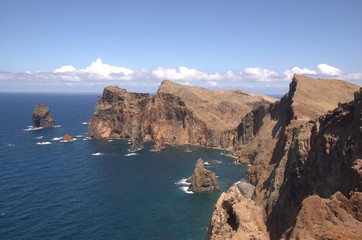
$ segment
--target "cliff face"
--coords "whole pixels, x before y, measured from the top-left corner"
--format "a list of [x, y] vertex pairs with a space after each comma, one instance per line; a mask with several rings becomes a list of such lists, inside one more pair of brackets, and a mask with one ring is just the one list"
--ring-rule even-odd
[[90, 124], [88, 133], [90, 137], [101, 138], [131, 138], [135, 139], [140, 138], [144, 140], [152, 140], [156, 142], [156, 148], [162, 148], [164, 142], [168, 142], [174, 144], [197, 144], [208, 146], [230, 148], [233, 146], [233, 141], [236, 127], [241, 118], [248, 112], [263, 103], [274, 101], [273, 98], [260, 95], [255, 95], [239, 91], [212, 91], [201, 88], [185, 86], [168, 81], [164, 81], [161, 85], [157, 93], [153, 96], [147, 94], [131, 93], [117, 87], [106, 87], [102, 95], [98, 100], [93, 117]]
[[44, 128], [55, 127], [55, 121], [51, 113], [49, 108], [45, 106], [40, 103], [38, 103], [34, 109], [32, 115], [33, 123], [33, 127], [42, 127]]
[[[357, 86], [336, 80], [318, 80], [296, 75], [290, 85], [290, 91], [279, 102], [269, 105], [264, 105], [246, 115], [237, 129], [234, 151], [240, 162], [251, 162], [247, 175], [247, 181], [256, 186], [252, 199], [252, 203], [261, 208], [266, 217], [265, 222], [270, 239], [299, 239], [320, 238], [325, 239], [328, 230], [338, 232], [340, 236], [348, 236], [352, 239], [360, 239], [362, 226], [360, 214], [356, 208], [342, 206], [362, 206], [359, 193], [362, 189], [362, 174], [361, 167], [362, 149], [361, 89], [353, 96], [353, 92], [358, 90]], [[316, 216], [328, 216], [328, 228], [310, 228], [308, 224], [320, 224], [322, 217], [318, 220]], [[348, 234], [350, 224], [357, 224], [354, 234]], [[313, 202], [318, 203], [321, 208], [313, 214]], [[334, 211], [343, 215], [333, 218], [329, 215]], [[233, 235], [234, 236], [245, 230], [238, 228]], [[221, 212], [216, 210], [213, 215], [220, 216]], [[347, 102], [353, 100], [347, 104], [337, 104], [341, 102]], [[338, 194], [337, 201], [333, 195]], [[311, 120], [318, 116], [323, 115], [315, 120]], [[265, 239], [262, 237], [254, 239]], [[338, 239], [334, 237], [327, 239]]]

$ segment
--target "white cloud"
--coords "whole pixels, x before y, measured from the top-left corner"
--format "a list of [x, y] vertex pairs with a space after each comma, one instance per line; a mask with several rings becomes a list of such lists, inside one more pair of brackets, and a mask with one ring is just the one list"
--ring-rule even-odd
[[282, 73], [285, 75], [286, 80], [288, 80], [292, 79], [293, 75], [296, 74], [307, 74], [314, 75], [318, 73], [316, 71], [305, 68], [296, 67], [292, 67], [294, 68], [286, 70]]
[[186, 66], [182, 66], [177, 69], [172, 68], [170, 69], [160, 67], [152, 71], [152, 74], [159, 79], [167, 79], [176, 81], [179, 80], [183, 81], [194, 80], [217, 80], [221, 79], [221, 75], [218, 73], [209, 74], [209, 73], [202, 72], [196, 69], [190, 68], [184, 67]]
[[122, 67], [113, 66], [106, 64], [104, 64], [100, 58], [97, 58], [96, 61], [92, 62], [89, 66], [84, 69], [79, 70], [82, 72], [90, 73], [92, 77], [97, 77], [97, 74], [99, 77], [103, 77], [107, 79], [111, 79], [113, 74], [117, 79], [119, 79], [128, 80], [132, 78], [132, 74], [135, 72], [133, 70], [128, 68]]
[[278, 73], [272, 70], [267, 69], [263, 69], [254, 67], [254, 68], [249, 67], [244, 69], [244, 73], [246, 76], [251, 78], [256, 81], [263, 82], [270, 82], [280, 77]]
[[54, 71], [52, 72], [57, 73], [72, 72], [77, 70], [77, 69], [70, 65], [65, 65], [67, 66], [63, 66], [54, 70]]
[[344, 78], [342, 79], [358, 81], [362, 81], [362, 73], [350, 73], [348, 74], [342, 77]]
[[340, 76], [342, 73], [343, 72], [339, 69], [335, 67], [322, 63], [324, 64], [318, 64], [317, 67], [322, 74], [329, 76]]
[[348, 73], [342, 75], [342, 71], [339, 69], [326, 64], [318, 64], [315, 69], [310, 69], [297, 66], [287, 70], [280, 72], [270, 69], [255, 67], [248, 67], [239, 71], [235, 71], [229, 70], [222, 73], [215, 72], [211, 73], [198, 70], [198, 69], [181, 66], [177, 68], [167, 68], [159, 67], [155, 69], [147, 69], [145, 68], [135, 69], [107, 64], [98, 58], [86, 67], [78, 69], [70, 65], [62, 66], [51, 72], [24, 72], [20, 73], [0, 72], [0, 88], [16, 85], [23, 86], [30, 86], [31, 84], [39, 86], [65, 86], [71, 83], [82, 91], [82, 86], [85, 88], [91, 84], [100, 88], [110, 84], [120, 86], [132, 90], [142, 88], [148, 91], [155, 91], [159, 82], [165, 79], [181, 82], [182, 84], [206, 87], [229, 88], [252, 88], [256, 89], [261, 87], [275, 89], [281, 86], [286, 86], [285, 80], [291, 81], [293, 74], [301, 74], [316, 75], [323, 78], [333, 77], [337, 77], [351, 82], [362, 81], [362, 72]]

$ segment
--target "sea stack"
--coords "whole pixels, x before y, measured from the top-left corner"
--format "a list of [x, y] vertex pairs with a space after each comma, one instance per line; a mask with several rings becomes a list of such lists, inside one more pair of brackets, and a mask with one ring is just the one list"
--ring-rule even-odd
[[197, 192], [210, 192], [219, 191], [219, 187], [217, 182], [217, 178], [214, 172], [213, 172], [209, 170], [205, 169], [202, 159], [198, 159], [195, 168], [194, 173], [189, 179], [190, 184], [191, 184], [188, 190], [190, 191]]
[[33, 127], [36, 128], [46, 128], [55, 127], [55, 121], [51, 113], [49, 108], [40, 103], [38, 103], [35, 107], [35, 108], [32, 115], [33, 123]]

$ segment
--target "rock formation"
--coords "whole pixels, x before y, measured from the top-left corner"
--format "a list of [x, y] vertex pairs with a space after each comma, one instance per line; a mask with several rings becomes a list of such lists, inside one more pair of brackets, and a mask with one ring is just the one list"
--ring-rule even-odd
[[[163, 81], [157, 93], [153, 97], [149, 94], [135, 93], [131, 93], [117, 87], [105, 87], [103, 95], [99, 98], [90, 124], [88, 133], [90, 137], [101, 138], [133, 138], [135, 133], [141, 136], [142, 140], [152, 140], [156, 142], [155, 149], [161, 149], [165, 142], [173, 144], [198, 144], [208, 146], [217, 147], [232, 148], [235, 130], [242, 117], [253, 109], [264, 103], [274, 102], [276, 100], [266, 96], [253, 94], [241, 91], [213, 91], [202, 88], [186, 86], [168, 81]], [[139, 132], [134, 130], [135, 128], [139, 129]]]
[[70, 134], [68, 133], [63, 136], [63, 141], [66, 142], [73, 142], [74, 140], [73, 136]]
[[40, 103], [38, 103], [35, 107], [32, 114], [33, 123], [33, 127], [38, 128], [40, 127], [45, 128], [55, 127], [55, 121], [48, 107], [46, 107]]
[[[246, 180], [255, 186], [255, 190], [250, 201], [244, 200], [239, 190], [232, 194], [226, 193], [219, 201], [221, 206], [229, 205], [233, 210], [237, 224], [230, 224], [224, 220], [220, 220], [225, 214], [225, 209], [216, 206], [209, 229], [208, 239], [235, 239], [241, 234], [250, 234], [245, 239], [341, 239], [362, 239], [361, 200], [362, 180], [362, 91], [358, 86], [337, 80], [312, 79], [307, 77], [295, 75], [290, 85], [290, 91], [278, 102], [274, 104], [265, 104], [247, 114], [237, 128], [234, 151], [240, 162], [250, 162], [251, 166], [248, 171]], [[252, 225], [259, 225], [257, 229], [250, 229], [244, 226], [245, 222], [241, 221], [244, 215], [251, 215], [256, 206], [265, 217], [262, 225], [259, 218], [246, 220]], [[236, 211], [237, 203], [242, 201], [246, 206], [243, 213]], [[232, 229], [225, 234], [217, 229], [227, 229], [229, 225]], [[268, 234], [259, 230], [264, 229], [265, 224]], [[226, 200], [226, 195], [232, 199]]]
[[193, 175], [187, 180], [190, 184], [188, 191], [197, 192], [211, 192], [218, 191], [219, 189], [217, 178], [214, 172], [213, 172], [209, 170], [205, 169], [202, 159], [198, 159], [196, 163], [195, 169]]

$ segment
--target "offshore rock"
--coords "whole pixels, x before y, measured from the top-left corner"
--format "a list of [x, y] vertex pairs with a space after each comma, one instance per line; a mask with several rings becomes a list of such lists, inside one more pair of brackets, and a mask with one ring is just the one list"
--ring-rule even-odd
[[[308, 239], [337, 239], [326, 235], [320, 224], [323, 219], [331, 230], [348, 239], [361, 239], [362, 223], [358, 214], [350, 210], [338, 209], [349, 204], [355, 208], [362, 205], [359, 195], [362, 189], [362, 102], [362, 91], [358, 86], [338, 80], [332, 80], [314, 79], [299, 75], [295, 75], [290, 85], [290, 90], [280, 101], [273, 104], [265, 104], [247, 114], [239, 125], [235, 138], [234, 151], [238, 158], [238, 162], [251, 164], [246, 177], [247, 182], [255, 186], [250, 207], [259, 206], [265, 213], [265, 224], [270, 239], [304, 239], [303, 235]], [[320, 207], [317, 215], [312, 215], [314, 201]], [[345, 217], [328, 218], [332, 212]], [[236, 233], [245, 233], [248, 231], [238, 227]], [[334, 199], [334, 194], [338, 194], [338, 201]], [[355, 224], [355, 228], [350, 228], [351, 224]], [[220, 214], [214, 210], [214, 215]], [[332, 227], [329, 223], [336, 223]], [[215, 227], [211, 224], [209, 229]], [[349, 229], [354, 229], [352, 234]], [[344, 219], [348, 222], [343, 223]]]
[[38, 127], [46, 128], [55, 127], [55, 121], [48, 107], [46, 107], [40, 103], [38, 103], [35, 107], [32, 114], [33, 123], [33, 127], [40, 128]]
[[190, 184], [188, 191], [197, 192], [210, 192], [219, 191], [219, 188], [217, 180], [215, 173], [209, 170], [205, 169], [202, 159], [198, 159], [196, 163], [195, 169], [193, 175], [187, 180]]
[[143, 149], [144, 145], [143, 144], [143, 138], [141, 134], [140, 125], [135, 124], [137, 125], [132, 129], [131, 141], [131, 145], [128, 151], [131, 152], [135, 152], [140, 150]]
[[176, 144], [195, 144], [214, 147], [232, 148], [235, 131], [240, 120], [248, 112], [262, 104], [266, 103], [275, 102], [274, 98], [261, 95], [257, 95], [241, 91], [213, 91], [202, 88], [186, 86], [168, 81], [163, 81], [157, 93], [153, 96], [149, 94], [135, 93], [131, 93], [123, 89], [116, 87], [105, 87], [103, 94], [98, 100], [89, 128], [88, 133], [90, 137], [99, 138], [131, 138], [135, 133], [134, 129], [139, 127], [139, 133], [145, 142], [151, 140], [155, 142], [155, 149], [161, 149], [165, 143]]
[[73, 142], [74, 140], [73, 136], [70, 134], [68, 133], [63, 136], [63, 141], [66, 142]]

